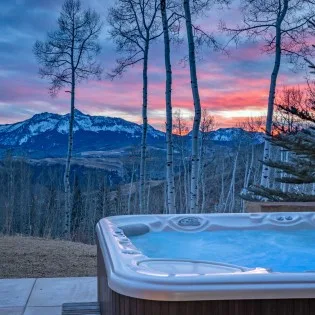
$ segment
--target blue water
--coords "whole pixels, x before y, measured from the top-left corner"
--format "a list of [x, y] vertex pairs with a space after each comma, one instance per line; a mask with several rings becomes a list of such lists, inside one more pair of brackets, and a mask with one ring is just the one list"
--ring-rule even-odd
[[151, 258], [182, 259], [214, 261], [232, 264], [247, 267], [257, 267], [270, 268], [276, 272], [292, 272], [315, 271], [315, 230], [278, 231], [260, 230], [228, 230], [224, 231], [209, 231], [192, 233], [174, 232], [176, 231], [158, 233], [152, 232], [139, 236], [130, 237], [133, 244], [147, 256]]

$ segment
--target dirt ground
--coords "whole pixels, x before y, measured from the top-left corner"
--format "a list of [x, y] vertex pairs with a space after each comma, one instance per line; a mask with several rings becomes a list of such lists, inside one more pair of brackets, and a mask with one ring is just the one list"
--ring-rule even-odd
[[13, 278], [46, 277], [68, 277], [91, 276], [96, 276], [96, 246], [58, 240], [52, 240], [39, 238], [16, 236], [0, 236], [0, 278]]

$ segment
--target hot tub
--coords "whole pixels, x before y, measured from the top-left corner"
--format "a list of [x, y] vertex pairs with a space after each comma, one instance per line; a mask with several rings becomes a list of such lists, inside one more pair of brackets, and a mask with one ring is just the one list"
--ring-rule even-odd
[[150, 315], [158, 314], [187, 315], [265, 315], [269, 314], [284, 315], [315, 315], [315, 213], [256, 213], [254, 214], [213, 214], [191, 215], [145, 215], [119, 216], [102, 219], [97, 226], [98, 264], [98, 297], [101, 307], [102, 315]]

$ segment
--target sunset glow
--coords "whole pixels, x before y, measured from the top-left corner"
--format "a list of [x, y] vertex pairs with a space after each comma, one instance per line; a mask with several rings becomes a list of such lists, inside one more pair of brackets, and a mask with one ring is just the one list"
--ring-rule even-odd
[[[48, 93], [48, 82], [39, 78], [38, 67], [32, 52], [32, 47], [36, 39], [43, 39], [48, 31], [56, 27], [55, 21], [62, 1], [43, 1], [36, 0], [31, 10], [22, 1], [17, 5], [0, 4], [0, 8], [6, 17], [0, 22], [4, 30], [2, 39], [0, 43], [0, 55], [2, 62], [0, 73], [0, 123], [11, 123], [26, 119], [37, 113], [44, 112], [68, 113], [69, 109], [69, 94], [61, 91], [56, 98], [51, 98]], [[266, 110], [270, 75], [272, 68], [272, 57], [261, 52], [261, 43], [248, 43], [244, 42], [237, 48], [231, 47], [229, 56], [220, 53], [205, 49], [201, 53], [201, 59], [198, 63], [198, 76], [202, 106], [208, 109], [210, 114], [216, 117], [217, 127], [226, 127], [233, 126], [245, 117], [263, 115]], [[102, 52], [100, 59], [104, 68], [104, 74], [101, 81], [82, 82], [77, 89], [77, 108], [83, 112], [94, 115], [118, 116], [141, 124], [141, 105], [142, 101], [141, 64], [135, 66], [127, 71], [122, 78], [111, 81], [106, 78], [106, 74], [114, 67], [116, 55], [113, 44], [105, 31], [102, 37]], [[164, 82], [165, 78], [162, 45], [161, 40], [153, 46], [149, 63], [149, 123], [158, 128], [163, 129], [165, 120], [165, 86]], [[188, 67], [180, 62], [185, 56], [185, 44], [181, 47], [175, 46], [172, 52], [173, 74], [173, 105], [174, 109], [182, 108], [183, 117], [189, 119], [193, 114], [193, 106]], [[285, 61], [280, 69], [279, 88], [284, 86], [303, 85], [303, 73], [293, 75]], [[98, 9], [105, 14], [105, 9], [97, 0], [90, 2]], [[16, 11], [25, 13], [20, 15], [18, 20], [14, 20], [14, 15]], [[34, 18], [37, 11], [41, 12], [41, 18]], [[224, 37], [219, 32], [217, 36]], [[228, 39], [223, 37], [222, 42]]]

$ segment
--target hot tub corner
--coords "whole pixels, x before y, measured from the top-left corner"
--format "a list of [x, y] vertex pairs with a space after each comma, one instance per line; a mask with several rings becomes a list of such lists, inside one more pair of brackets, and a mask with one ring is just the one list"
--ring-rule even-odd
[[[176, 292], [173, 292], [172, 299], [157, 298], [152, 292], [154, 291], [154, 284], [150, 286], [148, 293], [143, 291], [144, 298], [140, 298], [123, 294], [118, 290], [112, 289], [113, 285], [112, 277], [117, 279], [118, 274], [111, 257], [111, 244], [108, 244], [110, 230], [104, 230], [104, 224], [98, 223], [97, 228], [97, 271], [98, 301], [100, 305], [101, 315], [213, 315], [303, 315], [315, 315], [315, 297], [314, 284], [310, 282], [301, 283], [296, 286], [296, 294], [282, 286], [275, 287], [273, 292], [278, 292], [282, 293], [272, 297], [272, 294], [263, 294], [264, 287], [260, 289], [261, 298], [256, 291], [257, 283], [253, 286], [245, 286], [239, 299], [230, 293], [235, 289], [231, 284], [229, 292], [229, 284], [224, 289], [227, 295], [222, 294], [218, 299], [198, 299], [184, 300], [180, 297], [176, 301]], [[132, 292], [134, 286], [124, 278], [124, 273], [120, 273], [120, 279], [124, 286], [125, 292]], [[309, 296], [303, 297], [302, 291], [307, 291]], [[193, 291], [196, 284], [191, 282], [191, 290]], [[135, 226], [126, 233], [133, 233]], [[219, 288], [221, 287], [214, 283], [213, 288]], [[145, 232], [143, 226], [139, 229]], [[170, 285], [170, 290], [173, 290]], [[298, 289], [300, 286], [300, 293]]]

